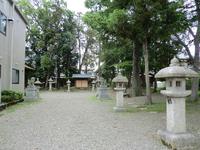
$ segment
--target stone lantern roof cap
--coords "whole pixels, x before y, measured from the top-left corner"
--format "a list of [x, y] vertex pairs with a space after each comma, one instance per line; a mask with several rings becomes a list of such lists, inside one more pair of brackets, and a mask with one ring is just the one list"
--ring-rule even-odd
[[119, 73], [112, 81], [112, 82], [119, 83], [127, 83], [128, 81], [128, 80], [124, 75], [123, 77], [120, 71]]
[[51, 78], [47, 81], [49, 82], [53, 82], [52, 78]]
[[41, 84], [42, 84], [39, 80], [39, 79], [38, 77], [34, 84], [38, 85]]
[[97, 82], [94, 80], [93, 79], [92, 84], [95, 84]]
[[72, 82], [69, 80], [68, 79], [67, 84], [70, 84]]
[[170, 66], [162, 69], [155, 75], [155, 78], [177, 78], [175, 77], [182, 78], [190, 78], [199, 77], [199, 74], [196, 72], [192, 70], [187, 67], [183, 66], [180, 66], [180, 64], [179, 60], [175, 57], [171, 60], [171, 62]]

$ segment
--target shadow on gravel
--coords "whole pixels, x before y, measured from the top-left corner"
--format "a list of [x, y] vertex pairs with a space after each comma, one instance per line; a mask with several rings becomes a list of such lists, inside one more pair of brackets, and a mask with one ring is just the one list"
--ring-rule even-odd
[[0, 117], [8, 113], [12, 113], [16, 111], [17, 110], [25, 108], [30, 107], [37, 104], [41, 103], [43, 101], [40, 99], [33, 101], [25, 101], [21, 103], [19, 103], [15, 105], [11, 106], [7, 108], [1, 112], [0, 113]]

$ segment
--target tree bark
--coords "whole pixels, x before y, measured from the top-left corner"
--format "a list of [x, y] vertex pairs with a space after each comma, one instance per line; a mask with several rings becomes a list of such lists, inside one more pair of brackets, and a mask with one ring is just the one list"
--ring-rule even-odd
[[[200, 35], [200, 28], [199, 26], [197, 32], [194, 42], [195, 46], [195, 50], [194, 63], [194, 70], [197, 72], [199, 72], [199, 65], [200, 57], [199, 59], [200, 51], [199, 42], [199, 38], [198, 38]], [[198, 95], [199, 85], [199, 78], [193, 78], [192, 81], [192, 88], [191, 101], [197, 101], [199, 97]]]
[[135, 97], [136, 96], [141, 96], [142, 94], [141, 86], [140, 82], [139, 69], [139, 61], [138, 50], [140, 49], [136, 49], [139, 47], [136, 46], [136, 42], [133, 47], [133, 51], [132, 62], [133, 63], [132, 70], [131, 85], [132, 85], [131, 90], [131, 96]]
[[147, 46], [148, 42], [147, 44], [147, 39], [146, 36], [143, 42], [144, 59], [145, 61], [145, 76], [146, 90], [146, 99], [145, 104], [152, 104], [151, 91], [150, 86], [149, 71], [149, 56]]
[[[200, 45], [199, 47], [200, 41], [200, 0], [195, 0], [197, 14], [197, 18], [198, 24], [196, 35], [194, 41], [195, 49], [194, 64], [194, 68], [196, 72], [199, 72], [199, 67], [200, 55], [199, 57], [200, 53]], [[198, 95], [199, 85], [199, 78], [195, 78], [193, 79], [192, 80], [192, 88], [191, 101], [197, 101], [199, 97]]]

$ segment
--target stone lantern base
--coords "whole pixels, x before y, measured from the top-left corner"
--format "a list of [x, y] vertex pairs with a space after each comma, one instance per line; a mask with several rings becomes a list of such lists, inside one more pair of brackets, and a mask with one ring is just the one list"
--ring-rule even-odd
[[200, 146], [200, 142], [199, 144], [200, 138], [198, 137], [197, 137], [190, 133], [173, 133], [166, 131], [159, 130], [158, 133], [159, 136], [163, 144], [167, 146], [173, 150], [199, 150]]

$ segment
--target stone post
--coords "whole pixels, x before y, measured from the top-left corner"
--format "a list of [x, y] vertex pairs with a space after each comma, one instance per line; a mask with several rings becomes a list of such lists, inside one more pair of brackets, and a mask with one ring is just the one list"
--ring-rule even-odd
[[128, 81], [128, 79], [120, 74], [122, 73], [120, 71], [119, 74], [111, 81], [115, 83], [116, 83], [116, 88], [113, 89], [116, 91], [116, 106], [112, 109], [115, 109], [113, 110], [117, 112], [126, 111], [126, 108], [124, 106], [124, 93], [125, 89], [124, 87], [124, 83], [127, 83]]
[[54, 81], [53, 81], [51, 77], [48, 81], [49, 83], [49, 91], [52, 91], [52, 85]]
[[92, 84], [92, 92], [96, 91], [95, 90], [95, 85], [96, 83], [93, 79]]
[[71, 82], [68, 78], [67, 85], [67, 92], [70, 92], [70, 88]]
[[161, 93], [167, 97], [166, 102], [167, 112], [166, 116], [167, 120], [166, 131], [159, 130], [158, 135], [160, 136], [161, 140], [165, 145], [169, 146], [173, 149], [181, 150], [185, 149], [190, 150], [197, 149], [198, 147], [198, 140], [199, 140], [196, 136], [192, 134], [187, 132], [186, 127], [186, 119], [185, 112], [186, 114], [185, 102], [185, 98], [191, 94], [191, 90], [186, 90], [186, 79], [184, 78], [191, 78], [200, 76], [197, 73], [190, 69], [184, 66], [181, 66], [177, 58], [173, 58], [169, 67], [163, 69], [158, 72], [155, 77], [158, 78], [166, 78], [166, 90], [162, 90]]

